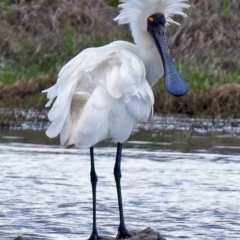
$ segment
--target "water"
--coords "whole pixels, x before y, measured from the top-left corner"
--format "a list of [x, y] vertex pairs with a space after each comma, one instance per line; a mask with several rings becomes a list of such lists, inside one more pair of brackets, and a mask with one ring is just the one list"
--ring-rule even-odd
[[[136, 131], [125, 145], [123, 152], [122, 169], [122, 185], [124, 209], [127, 227], [131, 230], [141, 230], [149, 226], [160, 232], [169, 240], [182, 239], [205, 240], [240, 239], [240, 140], [238, 136], [221, 133], [199, 133], [188, 131], [169, 131], [161, 130], [153, 131]], [[89, 178], [89, 153], [87, 149], [65, 149], [58, 145], [58, 139], [48, 140], [42, 131], [1, 131], [0, 139], [0, 240], [12, 240], [20, 234], [24, 239], [33, 240], [41, 239], [48, 240], [87, 239], [91, 231], [91, 190]], [[99, 178], [97, 191], [97, 208], [98, 226], [100, 235], [116, 236], [118, 227], [118, 216], [117, 199], [113, 174], [114, 159], [116, 150], [113, 144], [103, 143], [95, 149], [96, 168]]]

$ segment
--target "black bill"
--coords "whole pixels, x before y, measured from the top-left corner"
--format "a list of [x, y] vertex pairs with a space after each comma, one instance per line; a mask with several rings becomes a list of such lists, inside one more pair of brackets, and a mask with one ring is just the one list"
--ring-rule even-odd
[[148, 25], [148, 30], [149, 32], [152, 36], [161, 56], [164, 68], [164, 83], [166, 88], [169, 93], [177, 97], [183, 96], [187, 93], [188, 89], [186, 82], [185, 82], [176, 69], [174, 65], [168, 48], [167, 43], [165, 32], [165, 20], [164, 16], [159, 14], [156, 14], [152, 16], [150, 20], [154, 20], [154, 22], [150, 21]]

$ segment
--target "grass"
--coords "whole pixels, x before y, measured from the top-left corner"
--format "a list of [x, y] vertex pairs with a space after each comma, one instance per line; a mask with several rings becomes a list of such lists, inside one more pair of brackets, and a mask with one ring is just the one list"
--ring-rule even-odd
[[[52, 50], [53, 54], [49, 54], [49, 56], [39, 57], [38, 53], [34, 50], [31, 50], [31, 43], [25, 44], [22, 45], [22, 49], [20, 52], [20, 54], [23, 59], [22, 61], [5, 61], [4, 66], [0, 70], [0, 82], [4, 84], [12, 84], [18, 81], [22, 82], [30, 80], [36, 78], [39, 74], [46, 73], [57, 73], [67, 60], [78, 54], [79, 50], [89, 47], [95, 47], [100, 46], [107, 43], [101, 37], [95, 36], [91, 41], [82, 39], [84, 40], [77, 42], [69, 29], [65, 29], [65, 37], [64, 41], [59, 44], [54, 46]], [[25, 50], [28, 49], [29, 53]]]
[[113, 7], [117, 7], [118, 6], [119, 0], [106, 0], [106, 3], [109, 5]]
[[191, 91], [194, 91], [200, 89], [207, 89], [221, 85], [226, 84], [240, 83], [240, 69], [236, 69], [232, 70], [231, 68], [223, 68], [219, 67], [219, 68], [207, 62], [202, 61], [199, 59], [195, 59], [192, 61], [180, 61], [175, 63], [175, 64], [178, 70], [179, 69], [181, 74], [187, 82]]
[[224, 17], [225, 18], [229, 18], [231, 15], [231, 8], [229, 0], [221, 0], [221, 3], [222, 13]]
[[[0, 107], [32, 107], [43, 108], [46, 100], [44, 95], [40, 94], [41, 90], [50, 86], [56, 81], [57, 74], [62, 66], [70, 59], [85, 48], [101, 46], [118, 39], [132, 40], [127, 27], [118, 26], [112, 19], [118, 14], [116, 8], [118, 0], [72, 0], [71, 4], [65, 0], [0, 0]], [[236, 0], [191, 0], [192, 7], [188, 14], [189, 18], [185, 20], [179, 18], [182, 27], [170, 26], [167, 31], [169, 46], [177, 68], [186, 80], [189, 86], [189, 92], [188, 97], [176, 103], [175, 99], [166, 94], [160, 80], [153, 90], [162, 97], [157, 96], [155, 109], [159, 112], [178, 112], [196, 115], [207, 113], [213, 115], [214, 108], [218, 109], [216, 115], [232, 114], [227, 110], [222, 111], [222, 100], [217, 97], [227, 94], [235, 94], [235, 99], [232, 95], [227, 101], [234, 101], [233, 105], [224, 104], [231, 110], [233, 106], [238, 109], [240, 102], [238, 91], [232, 91], [233, 87], [237, 90], [240, 83], [240, 43], [239, 39], [240, 33], [239, 17], [240, 1]], [[209, 99], [212, 110], [204, 103], [200, 106], [195, 103], [202, 102], [202, 98]], [[188, 106], [190, 102], [198, 106], [199, 111]], [[219, 99], [219, 106], [211, 104], [211, 98], [214, 103], [215, 99]], [[236, 117], [238, 111], [234, 110], [232, 115]]]

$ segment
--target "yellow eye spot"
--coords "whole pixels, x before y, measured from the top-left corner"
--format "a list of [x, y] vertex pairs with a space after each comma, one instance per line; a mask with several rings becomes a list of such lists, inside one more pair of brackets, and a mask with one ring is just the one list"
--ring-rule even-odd
[[151, 17], [150, 17], [147, 19], [151, 22], [154, 22], [154, 19]]

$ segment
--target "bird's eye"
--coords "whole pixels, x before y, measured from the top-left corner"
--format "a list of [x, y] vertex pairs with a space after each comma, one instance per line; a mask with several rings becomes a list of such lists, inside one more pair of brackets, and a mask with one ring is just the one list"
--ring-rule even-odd
[[147, 19], [151, 22], [154, 22], [154, 19], [151, 17], [150, 17]]

